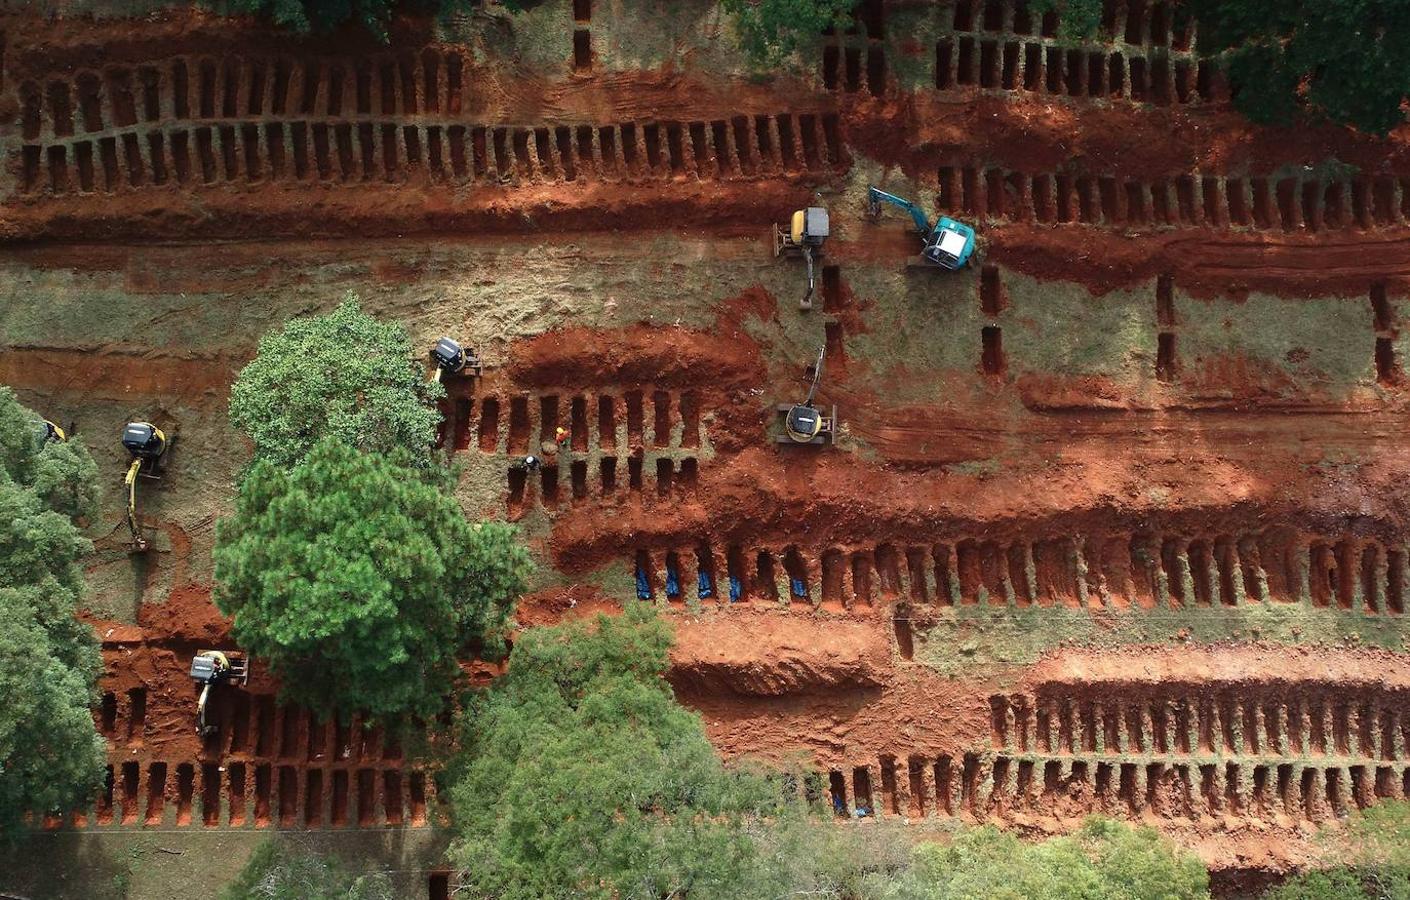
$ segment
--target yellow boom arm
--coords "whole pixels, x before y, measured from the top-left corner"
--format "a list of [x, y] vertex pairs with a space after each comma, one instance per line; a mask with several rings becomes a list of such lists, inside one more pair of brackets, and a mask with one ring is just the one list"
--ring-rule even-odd
[[146, 542], [141, 536], [137, 520], [136, 495], [136, 484], [142, 463], [142, 459], [133, 459], [125, 477], [125, 483], [128, 489], [127, 522], [135, 544], [139, 550], [144, 549]]

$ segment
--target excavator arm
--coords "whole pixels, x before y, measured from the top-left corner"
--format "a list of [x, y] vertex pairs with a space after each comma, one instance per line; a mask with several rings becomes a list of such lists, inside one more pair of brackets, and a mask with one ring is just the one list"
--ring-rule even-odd
[[870, 214], [874, 217], [879, 216], [882, 203], [888, 203], [899, 207], [910, 214], [917, 232], [923, 237], [928, 237], [932, 229], [928, 217], [917, 205], [906, 199], [893, 195], [871, 186], [868, 192], [868, 205]]
[[132, 461], [124, 480], [128, 490], [127, 515], [127, 523], [132, 535], [134, 548], [139, 551], [146, 550], [146, 541], [141, 533], [137, 519], [136, 494], [136, 485], [142, 462], [140, 458]]

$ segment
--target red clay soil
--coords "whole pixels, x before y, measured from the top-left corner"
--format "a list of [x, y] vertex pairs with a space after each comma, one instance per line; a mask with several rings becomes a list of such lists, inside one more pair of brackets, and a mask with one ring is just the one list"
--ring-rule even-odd
[[1194, 647], [1132, 646], [1102, 652], [1067, 650], [1049, 655], [1026, 672], [1021, 683], [1025, 689], [1066, 685], [1097, 689], [1147, 685], [1176, 689], [1194, 685], [1208, 687], [1247, 685], [1297, 687], [1301, 684], [1347, 688], [1377, 688], [1388, 691], [1410, 690], [1410, 661], [1402, 654], [1375, 648], [1334, 648], [1262, 644], [1242, 644]]
[[429, 182], [403, 184], [360, 183], [354, 190], [340, 185], [262, 183], [237, 189], [149, 190], [105, 196], [101, 204], [79, 195], [10, 202], [0, 212], [0, 242], [82, 242], [133, 239], [213, 240], [266, 239], [273, 235], [380, 237], [587, 230], [669, 229], [683, 222], [706, 221], [719, 226], [743, 226], [769, 220], [779, 210], [804, 206], [816, 190], [808, 183], [781, 179], [738, 184], [667, 182], [625, 194], [618, 184], [532, 185], [510, 188], [479, 187], [470, 195], [449, 195], [443, 186]]
[[507, 374], [522, 387], [563, 387], [586, 388], [646, 384], [662, 388], [699, 387], [701, 372], [709, 372], [712, 388], [730, 388], [759, 383], [764, 375], [759, 345], [735, 323], [720, 322], [716, 330], [705, 332], [676, 327], [631, 326], [624, 329], [570, 328], [549, 332], [514, 344]]
[[1098, 294], [1167, 274], [1173, 275], [1186, 292], [1207, 296], [1257, 291], [1290, 297], [1312, 297], [1332, 295], [1363, 295], [1372, 283], [1383, 282], [1391, 293], [1402, 295], [1410, 291], [1410, 234], [1403, 231], [1376, 234], [1330, 233], [1279, 236], [1231, 235], [1198, 229], [1135, 237], [1093, 230], [1082, 233], [1080, 251], [1074, 248], [1072, 236], [1052, 227], [1006, 226], [986, 230], [989, 260], [1040, 279], [1078, 282]]
[[1331, 126], [1255, 127], [1224, 103], [1154, 107], [1122, 103], [1072, 102], [1020, 91], [999, 93], [959, 90], [940, 92], [925, 91], [883, 99], [852, 97], [842, 112], [848, 143], [868, 156], [917, 178], [933, 178], [938, 166], [975, 161], [1023, 172], [1118, 173], [1128, 177], [1162, 177], [1199, 170], [1207, 174], [1237, 172], [1265, 174], [1286, 166], [1318, 166], [1333, 158], [1371, 174], [1410, 173], [1410, 127], [1403, 126], [1385, 140]]
[[179, 397], [185, 402], [199, 403], [203, 401], [225, 402], [237, 367], [225, 360], [173, 358], [169, 356], [110, 348], [6, 348], [0, 355], [0, 382], [15, 388], [59, 395], [77, 393], [98, 400], [121, 400], [134, 397], [147, 398]]

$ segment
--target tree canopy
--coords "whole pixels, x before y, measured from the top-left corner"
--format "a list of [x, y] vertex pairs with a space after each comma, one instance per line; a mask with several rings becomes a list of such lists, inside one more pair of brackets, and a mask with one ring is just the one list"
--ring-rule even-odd
[[95, 507], [95, 464], [80, 443], [40, 443], [35, 432], [39, 417], [20, 405], [9, 388], [0, 387], [0, 570], [0, 695], [7, 699], [0, 707], [0, 832], [14, 832], [26, 814], [69, 810], [87, 802], [100, 783], [107, 746], [95, 730], [90, 711], [101, 663], [92, 629], [74, 617], [83, 584], [77, 560], [92, 547], [75, 526], [75, 518], [91, 516]]
[[471, 698], [461, 718], [463, 757], [449, 778], [455, 837], [450, 859], [459, 867], [463, 896], [512, 898], [714, 896], [751, 896], [745, 885], [757, 857], [743, 818], [777, 806], [779, 794], [761, 778], [725, 771], [706, 738], [699, 717], [678, 705], [663, 678], [671, 635], [647, 604], [636, 604], [622, 616], [528, 631], [515, 646], [508, 671], [488, 692]]
[[323, 437], [334, 437], [353, 447], [380, 454], [401, 448], [412, 452], [420, 464], [434, 442], [440, 415], [431, 403], [445, 394], [439, 383], [433, 383], [410, 361], [418, 355], [403, 325], [379, 321], [362, 312], [355, 296], [350, 294], [328, 315], [290, 320], [282, 330], [268, 334], [260, 342], [257, 355], [239, 374], [231, 390], [230, 415], [233, 426], [247, 434], [255, 444], [255, 457], [288, 467], [296, 463]]
[[1291, 0], [1274, 4], [1258, 0], [1186, 0], [1187, 11], [1200, 23], [1199, 46], [1204, 54], [1224, 53], [1237, 107], [1256, 122], [1283, 124], [1291, 122], [1299, 111], [1376, 134], [1385, 134], [1403, 121], [1401, 106], [1410, 91], [1410, 0]]
[[243, 647], [267, 660], [289, 698], [318, 710], [363, 711], [380, 718], [406, 713], [429, 717], [439, 712], [458, 674], [457, 653], [469, 641], [481, 642], [493, 652], [530, 567], [528, 553], [514, 540], [515, 528], [501, 523], [470, 523], [453, 497], [451, 475], [440, 467], [412, 468], [405, 450], [382, 454], [363, 452], [327, 436], [288, 471], [267, 459], [256, 462], [241, 484], [234, 516], [219, 523], [214, 553], [217, 606], [234, 620], [233, 633]]

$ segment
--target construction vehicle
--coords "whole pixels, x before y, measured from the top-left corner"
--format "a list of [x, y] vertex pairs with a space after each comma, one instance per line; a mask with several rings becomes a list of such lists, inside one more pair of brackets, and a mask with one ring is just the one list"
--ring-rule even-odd
[[35, 433], [37, 446], [41, 447], [49, 443], [64, 443], [68, 439], [65, 430], [56, 423], [50, 420], [40, 418], [35, 424]]
[[830, 233], [829, 211], [821, 207], [809, 207], [793, 213], [788, 230], [781, 226], [774, 226], [773, 256], [801, 257], [805, 260], [807, 272], [807, 289], [800, 303], [800, 309], [811, 310], [815, 284], [814, 259], [822, 257], [824, 243]]
[[441, 337], [433, 346], [430, 353], [435, 369], [432, 375], [432, 381], [439, 382], [447, 375], [469, 374], [475, 376], [482, 375], [482, 363], [474, 351], [463, 347], [460, 343], [448, 337]]
[[198, 735], [204, 739], [218, 732], [218, 725], [208, 722], [206, 717], [210, 693], [215, 685], [222, 683], [241, 685], [248, 683], [249, 673], [248, 659], [244, 654], [233, 651], [201, 650], [193, 657], [189, 675], [201, 689], [197, 705], [196, 724]]
[[868, 210], [873, 219], [880, 217], [883, 203], [894, 205], [908, 212], [922, 241], [922, 249], [917, 262], [922, 267], [937, 267], [948, 270], [958, 270], [966, 265], [975, 247], [975, 230], [970, 226], [947, 217], [941, 217], [932, 225], [927, 215], [914, 203], [898, 196], [885, 192], [874, 186], [870, 186], [868, 192]]
[[161, 477], [161, 460], [170, 443], [163, 431], [150, 423], [142, 422], [127, 423], [122, 435], [122, 444], [133, 457], [124, 480], [128, 491], [127, 521], [132, 537], [132, 548], [134, 552], [146, 552], [150, 546], [140, 529], [137, 511], [137, 484], [139, 477], [158, 481]]
[[812, 367], [812, 380], [805, 400], [798, 404], [779, 404], [776, 409], [781, 414], [784, 431], [777, 439], [780, 444], [826, 444], [835, 442], [837, 414], [834, 404], [827, 415], [813, 406], [816, 393], [819, 386], [826, 349], [825, 344], [819, 351], [816, 363]]

